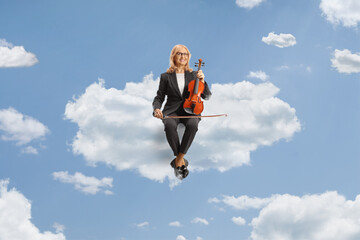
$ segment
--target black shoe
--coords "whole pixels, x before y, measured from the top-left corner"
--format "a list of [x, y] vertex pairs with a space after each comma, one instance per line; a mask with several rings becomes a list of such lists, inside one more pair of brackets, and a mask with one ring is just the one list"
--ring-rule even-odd
[[184, 158], [185, 163], [186, 164], [179, 167], [176, 167], [175, 160], [177, 158], [173, 159], [171, 163], [170, 164], [173, 169], [174, 167], [174, 172], [176, 177], [181, 180], [182, 180], [188, 176], [189, 172], [187, 168], [188, 164], [188, 161], [185, 159]]

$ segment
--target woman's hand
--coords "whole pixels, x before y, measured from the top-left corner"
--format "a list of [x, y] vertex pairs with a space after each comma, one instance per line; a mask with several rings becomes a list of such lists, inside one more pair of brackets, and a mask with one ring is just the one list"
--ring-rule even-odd
[[161, 110], [159, 109], [155, 109], [154, 112], [154, 117], [161, 119], [163, 118], [163, 114]]
[[202, 71], [203, 70], [199, 70], [197, 74], [197, 79], [198, 77], [200, 81], [204, 83], [205, 83], [204, 79], [205, 77]]

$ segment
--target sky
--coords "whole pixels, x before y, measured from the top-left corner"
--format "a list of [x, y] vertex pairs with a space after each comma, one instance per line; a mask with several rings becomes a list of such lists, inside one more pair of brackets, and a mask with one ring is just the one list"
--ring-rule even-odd
[[[360, 47], [359, 43], [360, 3], [356, 0], [228, 0], [224, 1], [204, 0], [68, 1], [41, 1], [0, 1], [0, 240], [136, 240], [140, 239], [209, 240], [225, 239], [278, 240], [355, 240], [360, 239], [360, 125]], [[152, 102], [158, 88], [160, 74], [168, 69], [170, 51], [175, 44], [185, 44], [191, 52], [191, 65], [201, 57], [206, 65], [202, 68], [213, 95], [205, 104], [204, 114], [228, 114], [227, 118], [208, 118], [201, 121], [195, 139], [186, 156], [191, 174], [182, 181], [176, 179], [169, 163], [174, 158], [166, 140], [161, 121], [152, 117]]]

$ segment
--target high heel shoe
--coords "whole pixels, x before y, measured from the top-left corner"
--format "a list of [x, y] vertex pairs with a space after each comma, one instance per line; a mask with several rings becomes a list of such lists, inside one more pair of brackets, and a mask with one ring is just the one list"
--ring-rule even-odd
[[175, 162], [176, 158], [174, 158], [170, 164], [171, 166], [174, 170], [175, 175], [178, 179], [182, 180], [188, 176], [189, 172], [187, 168], [188, 164], [188, 161], [185, 159], [184, 158], [185, 163], [186, 164], [178, 167], [177, 168]]

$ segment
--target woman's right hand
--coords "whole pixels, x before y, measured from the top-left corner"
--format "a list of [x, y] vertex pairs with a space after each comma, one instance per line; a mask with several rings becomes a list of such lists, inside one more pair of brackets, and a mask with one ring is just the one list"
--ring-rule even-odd
[[154, 112], [154, 117], [161, 119], [163, 118], [163, 114], [161, 110], [159, 109], [155, 109]]

